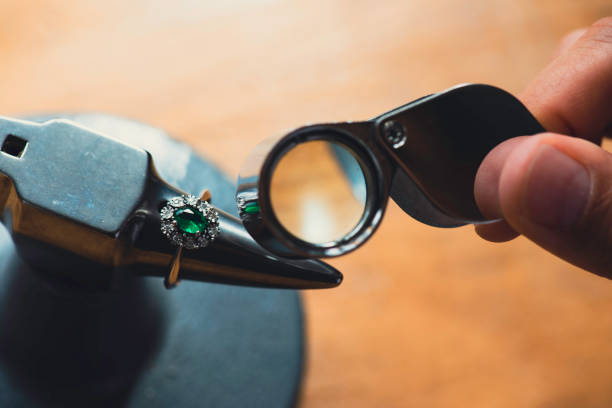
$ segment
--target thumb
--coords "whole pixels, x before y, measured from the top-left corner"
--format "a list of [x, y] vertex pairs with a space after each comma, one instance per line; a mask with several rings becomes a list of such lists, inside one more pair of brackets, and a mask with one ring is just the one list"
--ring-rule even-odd
[[[504, 219], [515, 230], [554, 254], [580, 267], [612, 279], [612, 155], [593, 143], [585, 140], [556, 134], [546, 133], [508, 143], [503, 163], [494, 163], [499, 168], [496, 193], [476, 196], [479, 205], [486, 215]], [[476, 191], [484, 190], [491, 181], [482, 177], [476, 177]], [[482, 167], [493, 166], [485, 160]], [[503, 144], [497, 148], [504, 148]]]

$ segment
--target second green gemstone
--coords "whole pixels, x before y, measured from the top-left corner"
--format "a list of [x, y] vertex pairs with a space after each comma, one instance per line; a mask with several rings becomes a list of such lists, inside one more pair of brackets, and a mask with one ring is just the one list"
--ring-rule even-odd
[[250, 202], [245, 206], [243, 211], [248, 214], [258, 213], [260, 212], [260, 208], [257, 202]]
[[178, 228], [183, 232], [191, 234], [195, 234], [199, 232], [203, 232], [208, 226], [208, 222], [203, 214], [198, 210], [194, 208], [190, 207], [187, 207], [178, 209], [174, 213], [174, 218], [176, 221]]

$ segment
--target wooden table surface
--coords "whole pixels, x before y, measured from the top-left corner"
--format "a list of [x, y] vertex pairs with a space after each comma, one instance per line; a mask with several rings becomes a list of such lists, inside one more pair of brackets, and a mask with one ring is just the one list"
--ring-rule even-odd
[[[310, 1], [244, 0], [221, 2], [143, 0], [67, 1], [3, 0], [0, 4], [0, 114], [7, 115], [55, 111], [103, 111], [130, 117], [161, 127], [209, 157], [234, 178], [249, 149], [261, 139], [309, 122], [368, 118], [420, 96], [463, 82], [487, 82], [517, 93], [549, 59], [561, 35], [612, 13], [611, 0], [514, 0]], [[383, 224], [373, 239], [358, 251], [331, 262], [345, 273], [345, 281], [338, 289], [305, 293], [308, 340], [308, 366], [300, 407], [612, 407], [612, 283], [558, 261], [523, 238], [501, 246], [478, 240], [471, 227], [443, 231], [415, 222], [391, 202]]]

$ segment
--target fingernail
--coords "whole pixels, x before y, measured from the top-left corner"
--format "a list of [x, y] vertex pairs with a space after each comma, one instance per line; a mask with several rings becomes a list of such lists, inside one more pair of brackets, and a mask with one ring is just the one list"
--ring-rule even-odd
[[534, 222], [552, 228], [566, 228], [575, 224], [582, 214], [586, 206], [590, 192], [590, 178], [586, 169], [579, 163], [559, 150], [547, 144], [538, 147], [529, 171], [526, 192], [526, 208], [528, 217]]

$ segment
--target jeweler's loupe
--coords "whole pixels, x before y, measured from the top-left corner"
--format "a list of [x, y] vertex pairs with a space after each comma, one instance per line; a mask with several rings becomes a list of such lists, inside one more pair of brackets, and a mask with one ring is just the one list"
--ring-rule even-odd
[[314, 258], [339, 256], [357, 248], [371, 236], [381, 222], [389, 196], [407, 213], [423, 223], [438, 227], [455, 227], [471, 223], [490, 222], [480, 212], [475, 202], [473, 191], [476, 172], [487, 153], [500, 143], [513, 137], [538, 133], [545, 130], [519, 100], [497, 87], [470, 84], [459, 86], [416, 100], [368, 121], [310, 125], [299, 128], [281, 137], [264, 141], [248, 157], [239, 177], [236, 197], [242, 222], [252, 237], [265, 248], [283, 257]]

